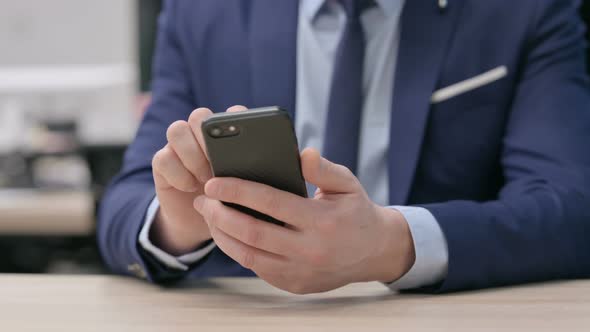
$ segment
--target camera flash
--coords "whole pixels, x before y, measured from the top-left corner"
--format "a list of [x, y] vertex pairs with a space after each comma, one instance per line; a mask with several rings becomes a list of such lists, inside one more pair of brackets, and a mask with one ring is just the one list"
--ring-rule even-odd
[[236, 131], [236, 127], [234, 126], [230, 126], [229, 129], [230, 132], [235, 132]]

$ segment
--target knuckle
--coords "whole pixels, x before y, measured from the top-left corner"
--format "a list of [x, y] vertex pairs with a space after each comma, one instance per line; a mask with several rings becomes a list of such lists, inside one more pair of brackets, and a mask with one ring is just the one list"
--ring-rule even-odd
[[225, 111], [228, 112], [236, 112], [243, 111], [247, 109], [245, 106], [241, 105], [235, 105], [230, 107]]
[[200, 117], [197, 111], [199, 110], [195, 110], [189, 115], [188, 122], [191, 128], [195, 129], [200, 127], [201, 118]]
[[188, 123], [186, 121], [178, 120], [180, 121], [176, 121], [169, 126], [166, 133], [167, 139], [170, 142], [175, 142], [184, 138], [189, 129]]
[[162, 164], [162, 155], [161, 150], [157, 152], [156, 153], [152, 159], [152, 168], [158, 170], [156, 169], [160, 169]]
[[204, 117], [212, 113], [209, 109], [203, 108], [199, 108], [195, 110], [189, 115], [188, 122], [191, 128], [196, 131], [200, 131], [201, 122]]
[[154, 169], [161, 170], [165, 169], [169, 158], [170, 158], [170, 153], [168, 148], [164, 146], [164, 148], [158, 151], [154, 156], [152, 160], [152, 166]]

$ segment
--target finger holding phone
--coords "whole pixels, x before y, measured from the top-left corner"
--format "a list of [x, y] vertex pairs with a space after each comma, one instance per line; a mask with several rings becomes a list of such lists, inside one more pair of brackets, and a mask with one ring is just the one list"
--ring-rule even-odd
[[[369, 198], [356, 178], [345, 167], [334, 164], [320, 157], [317, 151], [309, 149], [302, 153], [302, 163], [305, 179], [319, 187], [314, 199], [308, 199], [258, 183], [232, 178], [214, 178], [205, 185], [205, 194], [195, 199], [195, 207], [205, 218], [217, 246], [244, 267], [251, 269], [260, 277], [276, 287], [298, 294], [313, 293], [334, 289], [353, 282], [370, 281], [390, 282], [396, 280], [408, 271], [414, 262], [413, 244], [407, 223], [399, 212], [375, 205]], [[281, 227], [252, 217], [220, 203], [222, 201], [242, 205], [269, 215], [286, 223], [289, 227]]]
[[[193, 207], [193, 200], [204, 192], [204, 185], [212, 176], [210, 164], [206, 154], [201, 127], [202, 122], [213, 114], [208, 108], [199, 108], [192, 112], [188, 119], [174, 122], [169, 127], [166, 134], [168, 142], [163, 148], [156, 153], [152, 161], [152, 166], [156, 192], [160, 205], [158, 212], [150, 230], [150, 241], [163, 250], [174, 255], [182, 255], [192, 251], [212, 238], [207, 225], [202, 217]], [[233, 106], [226, 112], [237, 112], [247, 109], [242, 106]]]

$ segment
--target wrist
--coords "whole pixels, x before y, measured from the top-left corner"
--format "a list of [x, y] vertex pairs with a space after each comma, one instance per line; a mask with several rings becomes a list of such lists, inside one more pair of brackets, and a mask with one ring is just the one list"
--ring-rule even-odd
[[204, 223], [196, 222], [191, 225], [183, 225], [176, 222], [167, 217], [163, 210], [159, 209], [156, 214], [154, 221], [148, 235], [151, 242], [160, 249], [171, 255], [180, 256], [194, 251], [211, 238], [207, 225]]
[[410, 270], [415, 261], [415, 253], [413, 240], [408, 223], [402, 213], [395, 209], [383, 207], [378, 207], [379, 224], [382, 229], [376, 252], [368, 269], [370, 273], [369, 281], [378, 281], [388, 283], [392, 282], [400, 278]]

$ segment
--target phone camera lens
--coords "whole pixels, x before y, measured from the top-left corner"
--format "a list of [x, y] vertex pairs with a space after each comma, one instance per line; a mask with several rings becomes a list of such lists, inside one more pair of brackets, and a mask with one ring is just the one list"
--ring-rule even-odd
[[211, 136], [215, 137], [219, 137], [222, 133], [222, 130], [220, 128], [216, 127], [214, 129], [213, 127], [210, 131]]

